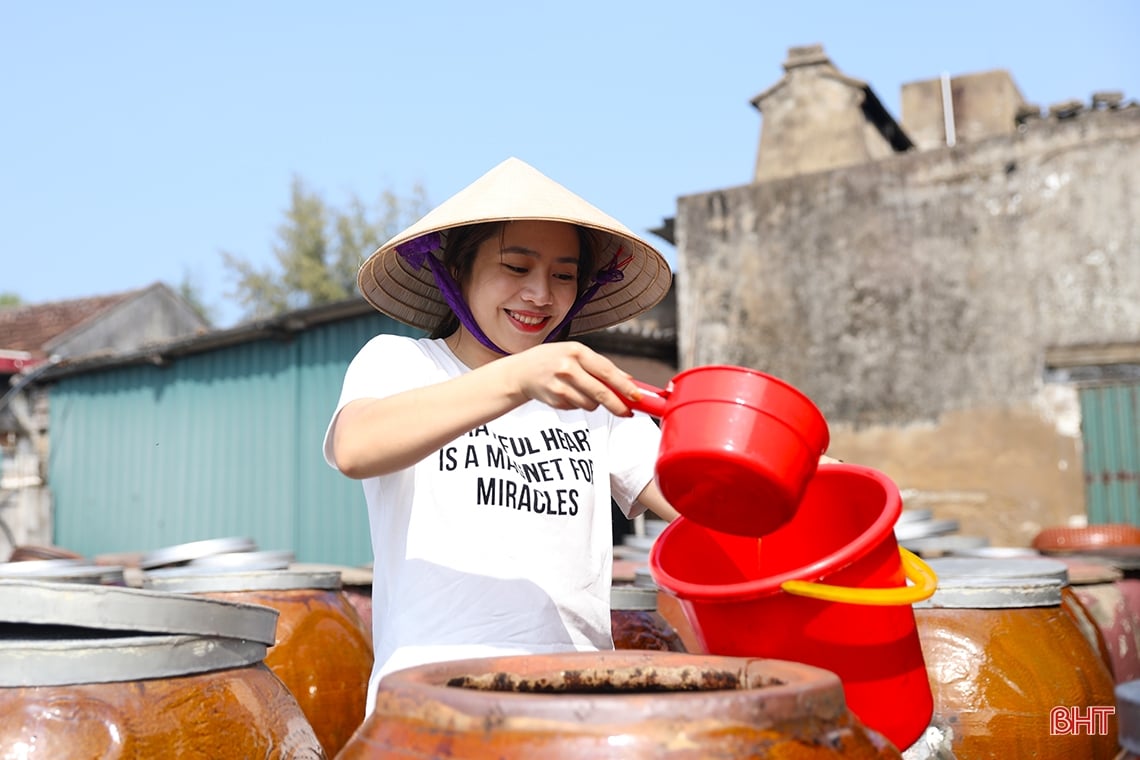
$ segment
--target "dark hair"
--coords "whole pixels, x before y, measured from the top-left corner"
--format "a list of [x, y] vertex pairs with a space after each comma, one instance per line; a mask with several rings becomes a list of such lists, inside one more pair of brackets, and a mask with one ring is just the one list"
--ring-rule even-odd
[[[460, 287], [470, 275], [478, 248], [484, 242], [497, 233], [501, 238], [505, 231], [506, 221], [498, 221], [472, 224], [453, 228], [447, 232], [441, 261]], [[573, 225], [578, 235], [579, 243], [579, 259], [577, 291], [579, 295], [588, 287], [595, 272], [597, 255], [600, 245], [598, 233], [577, 225]], [[450, 308], [429, 336], [434, 339], [447, 337], [459, 328], [459, 319]], [[568, 337], [569, 329], [568, 325], [556, 339], [562, 340]]]

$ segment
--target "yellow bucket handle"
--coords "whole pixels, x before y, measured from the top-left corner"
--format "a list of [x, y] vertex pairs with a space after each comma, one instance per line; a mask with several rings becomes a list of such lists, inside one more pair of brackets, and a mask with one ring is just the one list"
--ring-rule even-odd
[[904, 548], [899, 547], [902, 566], [908, 579], [916, 585], [892, 588], [865, 589], [831, 585], [807, 581], [792, 580], [781, 583], [781, 589], [787, 593], [826, 601], [879, 606], [913, 604], [930, 598], [936, 590], [938, 580], [935, 571], [917, 556]]

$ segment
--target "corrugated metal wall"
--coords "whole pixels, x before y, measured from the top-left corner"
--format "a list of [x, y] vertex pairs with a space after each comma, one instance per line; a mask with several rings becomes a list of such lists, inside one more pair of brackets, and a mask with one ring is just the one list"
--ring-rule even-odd
[[1140, 526], [1140, 383], [1127, 383], [1084, 387], [1080, 391], [1086, 493], [1089, 521], [1093, 523], [1129, 523]]
[[106, 553], [146, 551], [195, 540], [233, 536], [252, 537], [262, 549], [291, 549], [300, 561], [357, 565], [371, 560], [366, 511], [359, 482], [347, 479], [324, 464], [320, 445], [349, 360], [370, 337], [381, 332], [411, 335], [419, 333], [377, 313], [314, 327], [287, 340], [264, 339], [178, 358], [166, 366], [126, 366], [59, 378], [51, 390], [49, 483], [54, 497], [55, 543], [88, 556]]

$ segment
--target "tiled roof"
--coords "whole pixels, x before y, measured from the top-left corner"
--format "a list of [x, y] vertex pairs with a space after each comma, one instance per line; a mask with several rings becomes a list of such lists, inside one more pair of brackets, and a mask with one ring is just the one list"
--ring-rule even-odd
[[37, 304], [0, 308], [0, 349], [30, 352], [36, 358], [45, 357], [43, 347], [55, 338], [77, 327], [102, 312], [135, 296], [139, 292], [134, 290], [116, 294]]

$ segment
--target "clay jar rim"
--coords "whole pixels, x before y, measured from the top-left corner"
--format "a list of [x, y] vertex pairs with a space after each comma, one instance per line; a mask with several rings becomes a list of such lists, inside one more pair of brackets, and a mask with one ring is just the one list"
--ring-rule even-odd
[[1033, 539], [1032, 546], [1039, 551], [1049, 553], [1074, 553], [1103, 550], [1109, 548], [1120, 548], [1140, 550], [1140, 527], [1125, 523], [1104, 523], [1080, 527], [1054, 526], [1043, 528]]
[[[763, 717], [765, 724], [810, 716], [832, 720], [849, 713], [839, 677], [830, 671], [802, 663], [773, 659], [663, 652], [607, 651], [475, 658], [424, 665], [390, 673], [379, 684], [374, 715], [407, 714], [412, 706], [444, 705], [481, 722], [488, 715], [502, 721], [518, 718], [610, 726], [653, 719], [733, 719], [754, 724]], [[742, 687], [683, 691], [635, 691], [598, 694], [575, 692], [565, 693], [500, 691], [447, 685], [452, 679], [503, 673], [535, 679], [561, 677], [568, 671], [614, 671], [635, 677], [650, 672], [712, 671], [735, 677]], [[758, 698], [763, 702], [763, 710], [757, 710]]]

